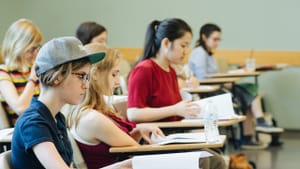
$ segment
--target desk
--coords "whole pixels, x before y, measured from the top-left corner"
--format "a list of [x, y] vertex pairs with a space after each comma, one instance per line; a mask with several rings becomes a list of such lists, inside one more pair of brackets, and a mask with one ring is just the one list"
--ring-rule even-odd
[[214, 92], [220, 89], [220, 85], [200, 85], [199, 87], [195, 88], [182, 88], [182, 90], [183, 90], [190, 93], [209, 93]]
[[211, 78], [207, 79], [199, 80], [200, 85], [203, 84], [219, 84], [230, 83], [234, 83], [242, 78], [238, 77], [231, 77], [227, 78], [227, 77], [225, 78]]
[[258, 84], [258, 79], [256, 78], [264, 72], [258, 72], [254, 71], [256, 72], [240, 72], [224, 73], [219, 73], [207, 75], [207, 77], [212, 78], [221, 78], [236, 77], [247, 77], [254, 76], [255, 78], [255, 84]]
[[[201, 128], [205, 125], [204, 124], [203, 120], [199, 120], [195, 119], [196, 120], [187, 121], [183, 121], [165, 122], [158, 122], [142, 123], [145, 124], [152, 124], [156, 125], [160, 128], [174, 128], [172, 129], [179, 128]], [[243, 115], [239, 115], [238, 117], [233, 119], [227, 120], [219, 120], [218, 122], [218, 126], [223, 127], [231, 126], [231, 125], [244, 121], [246, 118], [247, 117]]]
[[214, 148], [223, 147], [226, 140], [226, 136], [224, 135], [220, 135], [220, 141], [215, 143], [200, 143], [178, 144], [158, 145], [146, 145], [136, 146], [116, 147], [111, 147], [109, 151], [112, 153], [127, 153], [136, 154], [141, 153], [139, 154], [151, 153], [155, 153], [160, 152], [158, 153], [164, 152], [179, 151], [194, 150], [198, 150], [204, 148]]
[[0, 152], [2, 152], [10, 149], [12, 138], [13, 133], [14, 129], [15, 128], [6, 128], [8, 129], [4, 129], [0, 130]]

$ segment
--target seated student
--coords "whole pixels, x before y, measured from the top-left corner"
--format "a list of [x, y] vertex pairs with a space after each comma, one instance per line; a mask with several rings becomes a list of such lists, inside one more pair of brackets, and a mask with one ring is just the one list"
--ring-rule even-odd
[[[12, 142], [12, 162], [15, 169], [54, 169], [71, 169], [72, 155], [72, 149], [67, 134], [64, 116], [59, 112], [64, 104], [78, 104], [85, 95], [85, 91], [88, 87], [90, 64], [97, 62], [104, 58], [105, 53], [87, 54], [79, 40], [74, 37], [62, 37], [51, 40], [44, 45], [39, 52], [37, 57], [35, 70], [41, 84], [41, 93], [38, 99], [33, 99], [32, 103], [26, 111], [19, 117], [14, 130]], [[126, 161], [109, 167], [106, 169], [116, 169], [123, 166], [131, 169], [131, 161]]]
[[[76, 37], [85, 45], [92, 43], [98, 43], [102, 44], [107, 45], [107, 38], [108, 34], [107, 29], [103, 26], [95, 22], [89, 21], [85, 22], [84, 22], [79, 25], [76, 31]], [[127, 89], [126, 80], [131, 68], [130, 64], [125, 60], [122, 57], [119, 62], [120, 66], [121, 74], [121, 88], [118, 87], [115, 91], [116, 94], [127, 94]]]
[[[235, 97], [240, 101], [242, 110], [247, 116], [247, 120], [243, 123], [244, 127], [243, 148], [266, 148], [266, 146], [252, 141], [252, 136], [254, 135], [254, 131], [252, 129], [252, 121], [253, 115], [256, 119], [257, 123], [256, 129], [260, 131], [269, 132], [275, 132], [282, 131], [282, 128], [275, 127], [267, 124], [263, 116], [263, 113], [261, 105], [261, 98], [257, 94], [257, 90], [251, 90], [258, 88], [254, 84], [246, 84], [248, 85], [238, 84], [235, 89]], [[217, 48], [219, 43], [221, 39], [221, 29], [217, 25], [208, 23], [202, 26], [200, 30], [199, 38], [196, 44], [196, 48], [192, 52], [189, 58], [189, 66], [195, 75], [199, 79], [205, 79], [207, 74], [216, 73], [218, 72], [217, 65], [213, 57], [213, 51]], [[250, 86], [252, 88], [246, 88], [243, 86]]]
[[112, 146], [137, 146], [142, 138], [149, 143], [152, 143], [148, 135], [151, 133], [157, 136], [164, 136], [161, 130], [157, 127], [153, 125], [140, 124], [138, 125], [125, 119], [115, 110], [113, 106], [106, 103], [104, 96], [112, 96], [114, 89], [119, 86], [120, 78], [120, 70], [119, 65], [120, 57], [118, 52], [112, 49], [108, 49], [104, 46], [96, 43], [93, 44], [89, 44], [85, 46], [89, 53], [93, 53], [101, 51], [105, 51], [106, 55], [105, 59], [102, 61], [93, 65], [91, 69], [91, 75], [90, 86], [82, 103], [71, 113], [70, 113], [68, 118], [70, 122], [71, 133], [72, 133], [77, 143], [85, 161], [89, 169], [97, 169], [111, 164], [118, 161], [123, 158], [121, 154], [110, 153], [108, 149]]
[[195, 88], [199, 87], [200, 84], [197, 78], [193, 75], [191, 71], [187, 65], [175, 64], [177, 65], [173, 64], [170, 66], [175, 70], [177, 78], [178, 84], [180, 91], [181, 96], [183, 100], [199, 100], [200, 98], [201, 97], [197, 94], [192, 94], [187, 92], [182, 89], [185, 88]]
[[[147, 29], [146, 37], [143, 54], [138, 63], [129, 75], [128, 86], [128, 108], [127, 115], [129, 120], [137, 122], [168, 121], [174, 121], [182, 119], [184, 117], [196, 117], [200, 110], [199, 106], [187, 100], [182, 101], [179, 90], [178, 83], [175, 71], [170, 65], [173, 64], [180, 64], [183, 60], [189, 47], [192, 36], [192, 31], [189, 25], [183, 20], [176, 18], [171, 18], [160, 21], [155, 20], [150, 23]], [[224, 161], [222, 157], [213, 152], [214, 156], [209, 158], [210, 162], [201, 167], [204, 168], [216, 168], [220, 169], [225, 167]]]
[[85, 22], [84, 22], [79, 25], [76, 31], [76, 37], [81, 41], [83, 45], [86, 45], [90, 43], [98, 43], [106, 45], [107, 43], [107, 29], [103, 26], [95, 22], [89, 21]]
[[39, 50], [43, 38], [41, 33], [39, 29], [29, 20], [25, 19], [19, 19], [12, 24], [8, 29], [4, 37], [1, 50], [1, 56], [3, 56], [4, 64], [0, 65], [0, 100], [3, 107], [7, 115], [10, 125], [13, 127], [19, 115], [21, 115], [30, 104], [32, 98], [39, 95], [39, 84], [38, 79], [35, 74], [35, 70], [33, 69], [34, 61]]

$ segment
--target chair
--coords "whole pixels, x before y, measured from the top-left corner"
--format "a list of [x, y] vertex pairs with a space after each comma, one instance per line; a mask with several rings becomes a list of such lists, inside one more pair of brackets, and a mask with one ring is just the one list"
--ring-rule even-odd
[[68, 131], [68, 137], [70, 141], [73, 151], [73, 162], [74, 168], [81, 169], [88, 169], [86, 164], [84, 160], [80, 150], [74, 138], [69, 130]]
[[[114, 108], [120, 113], [120, 115], [126, 119], [127, 119], [127, 96], [119, 96], [119, 98], [114, 100], [113, 103]], [[113, 96], [116, 97], [118, 96]]]
[[0, 102], [0, 129], [10, 128], [11, 127], [5, 111], [3, 108], [2, 104]]
[[11, 157], [11, 150], [7, 151], [6, 151], [0, 154], [0, 168], [3, 169], [13, 169]]
[[1, 103], [0, 104], [0, 153], [6, 150], [9, 150], [10, 148], [10, 141], [5, 141], [9, 138], [11, 138], [12, 134], [11, 129], [7, 129], [11, 127], [8, 119]]

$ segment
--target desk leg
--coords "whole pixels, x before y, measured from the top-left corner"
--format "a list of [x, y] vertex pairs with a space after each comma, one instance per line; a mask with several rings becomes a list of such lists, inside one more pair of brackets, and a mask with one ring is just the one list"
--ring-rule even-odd
[[258, 88], [258, 76], [255, 76], [255, 83], [257, 86]]
[[5, 152], [3, 151], [11, 150], [11, 143], [0, 143], [0, 153]]

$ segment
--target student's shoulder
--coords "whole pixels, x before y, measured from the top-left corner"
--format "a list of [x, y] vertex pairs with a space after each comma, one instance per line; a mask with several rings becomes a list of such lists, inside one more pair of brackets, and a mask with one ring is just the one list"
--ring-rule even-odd
[[84, 126], [89, 130], [93, 130], [98, 129], [98, 131], [100, 130], [107, 129], [113, 125], [112, 120], [101, 112], [97, 111], [98, 110], [89, 109], [88, 112], [86, 112], [84, 116], [81, 117], [80, 122], [83, 126]]
[[155, 63], [150, 59], [146, 59], [148, 60], [145, 60], [141, 62], [137, 65], [136, 66], [133, 70], [132, 72], [133, 74], [138, 73], [146, 74], [149, 73], [153, 72], [155, 68]]
[[101, 112], [94, 109], [87, 109], [89, 110], [84, 110], [86, 111], [82, 117], [81, 115], [81, 121], [86, 122], [90, 124], [95, 124], [100, 123], [100, 125], [103, 121], [107, 120], [107, 117]]
[[141, 62], [137, 64], [136, 68], [141, 69], [152, 69], [154, 65], [154, 61], [150, 59], [145, 59], [147, 60], [141, 61]]
[[204, 48], [200, 46], [195, 48], [194, 48], [191, 53], [191, 57], [200, 57], [205, 55], [206, 53], [207, 52], [203, 49]]
[[42, 115], [38, 113], [38, 110], [32, 109], [28, 109], [18, 118], [17, 123], [16, 125], [20, 127], [21, 128], [26, 128], [37, 127], [41, 125], [45, 125], [49, 123], [47, 119], [45, 119]]

